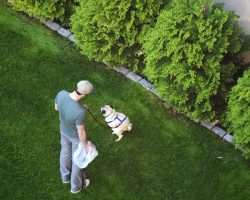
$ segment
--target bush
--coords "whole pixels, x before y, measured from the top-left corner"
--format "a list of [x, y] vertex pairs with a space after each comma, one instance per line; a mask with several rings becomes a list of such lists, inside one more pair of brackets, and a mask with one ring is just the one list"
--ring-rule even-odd
[[209, 120], [213, 118], [215, 114], [213, 110], [214, 105], [212, 99], [218, 92], [218, 88], [230, 81], [232, 74], [237, 68], [231, 63], [224, 62], [223, 59], [226, 54], [232, 54], [238, 52], [240, 48], [239, 29], [237, 22], [236, 23], [237, 16], [229, 11], [223, 10], [221, 6], [213, 4], [212, 0], [173, 0], [172, 4], [161, 13], [158, 18], [155, 27], [147, 33], [143, 39], [143, 50], [146, 56], [146, 67], [143, 73], [153, 82], [167, 107], [175, 106], [177, 111], [186, 113], [187, 116], [196, 121], [203, 120]]
[[237, 148], [243, 149], [244, 153], [244, 154], [248, 159], [250, 156], [250, 102], [250, 70], [249, 70], [244, 73], [244, 74], [242, 78], [238, 79], [237, 85], [233, 87], [232, 91], [229, 95], [229, 99], [226, 116], [226, 119], [232, 131], [233, 131], [235, 144]]
[[10, 2], [14, 9], [20, 11], [24, 11], [31, 16], [35, 16], [43, 20], [47, 19], [56, 20], [60, 21], [61, 24], [65, 25], [69, 24], [69, 18], [72, 14], [74, 10], [74, 6], [75, 6], [77, 0], [8, 0], [8, 2]]
[[152, 24], [155, 20], [162, 6], [166, 4], [163, 0], [147, 0], [142, 1], [136, 0], [130, 1], [112, 0], [87, 0], [85, 1], [81, 1], [80, 5], [76, 10], [72, 17], [72, 27], [78, 47], [82, 49], [82, 53], [90, 58], [107, 63], [112, 65], [117, 64], [123, 64], [136, 71], [140, 61], [140, 52], [141, 46], [139, 43], [139, 36], [144, 26]]

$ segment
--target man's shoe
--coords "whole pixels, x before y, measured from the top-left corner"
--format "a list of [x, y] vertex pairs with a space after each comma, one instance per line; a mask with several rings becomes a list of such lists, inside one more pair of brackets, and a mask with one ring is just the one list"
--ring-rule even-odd
[[85, 188], [87, 188], [90, 184], [90, 180], [89, 179], [85, 179]]
[[68, 181], [63, 181], [63, 184], [68, 184], [70, 182]]
[[76, 194], [80, 192], [81, 190], [82, 189], [75, 191], [70, 190], [72, 191], [69, 191], [74, 194]]
[[[90, 184], [90, 180], [89, 179], [85, 179], [85, 184], [84, 188], [87, 188]], [[81, 190], [82, 189], [75, 191], [70, 190], [72, 191], [69, 191], [74, 194], [76, 194], [80, 192]]]

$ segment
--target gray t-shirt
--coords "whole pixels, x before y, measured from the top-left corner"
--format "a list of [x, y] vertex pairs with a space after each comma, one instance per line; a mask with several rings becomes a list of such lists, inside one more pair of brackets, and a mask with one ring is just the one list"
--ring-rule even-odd
[[60, 118], [60, 130], [61, 134], [68, 136], [72, 138], [79, 138], [76, 125], [84, 125], [85, 123], [85, 113], [86, 113], [84, 108], [79, 102], [79, 101], [74, 100], [69, 96], [69, 92], [65, 91], [67, 90], [63, 90], [58, 93], [56, 97], [55, 102], [57, 104]]

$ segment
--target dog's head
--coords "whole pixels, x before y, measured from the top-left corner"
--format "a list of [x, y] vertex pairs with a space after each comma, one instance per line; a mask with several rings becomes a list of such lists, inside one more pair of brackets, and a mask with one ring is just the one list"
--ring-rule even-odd
[[115, 112], [115, 111], [112, 106], [108, 105], [104, 105], [106, 106], [101, 107], [101, 112], [104, 117], [108, 116], [109, 115], [113, 112]]

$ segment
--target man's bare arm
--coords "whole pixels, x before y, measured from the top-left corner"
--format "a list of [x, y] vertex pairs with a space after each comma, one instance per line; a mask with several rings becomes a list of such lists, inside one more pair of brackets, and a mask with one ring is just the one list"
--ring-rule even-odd
[[85, 125], [77, 125], [77, 129], [79, 137], [80, 140], [85, 147], [87, 147], [87, 136], [86, 132]]

